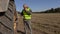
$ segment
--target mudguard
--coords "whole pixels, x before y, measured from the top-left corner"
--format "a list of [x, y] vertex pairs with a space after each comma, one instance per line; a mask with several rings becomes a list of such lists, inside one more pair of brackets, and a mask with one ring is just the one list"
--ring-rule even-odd
[[0, 12], [5, 12], [8, 8], [9, 0], [0, 0]]

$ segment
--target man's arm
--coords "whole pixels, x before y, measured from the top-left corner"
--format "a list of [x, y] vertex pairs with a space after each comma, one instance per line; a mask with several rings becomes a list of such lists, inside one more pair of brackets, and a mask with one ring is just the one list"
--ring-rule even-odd
[[32, 10], [30, 8], [30, 14], [32, 14]]
[[22, 9], [21, 16], [23, 16], [23, 11]]
[[26, 12], [28, 13], [26, 14], [31, 15], [32, 14], [32, 10]]

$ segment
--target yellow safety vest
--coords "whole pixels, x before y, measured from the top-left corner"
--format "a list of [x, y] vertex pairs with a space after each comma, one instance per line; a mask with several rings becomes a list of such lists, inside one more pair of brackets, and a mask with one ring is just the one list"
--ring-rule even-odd
[[[23, 12], [24, 16], [23, 14], [25, 20], [26, 19], [28, 19], [26, 20], [31, 19], [31, 15], [28, 15], [24, 10]], [[30, 11], [30, 8], [26, 9], [29, 11]]]

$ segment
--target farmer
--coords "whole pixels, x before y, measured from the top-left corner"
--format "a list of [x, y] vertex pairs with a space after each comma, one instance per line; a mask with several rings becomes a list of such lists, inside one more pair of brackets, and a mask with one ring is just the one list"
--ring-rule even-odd
[[24, 24], [25, 28], [24, 26], [25, 32], [25, 34], [28, 34], [28, 30], [30, 34], [32, 34], [31, 23], [31, 18], [32, 10], [25, 4], [23, 5], [23, 9], [21, 13], [21, 14], [23, 17]]

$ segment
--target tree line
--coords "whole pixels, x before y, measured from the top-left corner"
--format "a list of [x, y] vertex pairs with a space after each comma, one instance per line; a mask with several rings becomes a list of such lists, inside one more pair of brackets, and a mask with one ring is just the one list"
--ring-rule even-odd
[[60, 13], [60, 8], [54, 8], [56, 9], [52, 8], [51, 9], [44, 11], [39, 12], [42, 13]]

